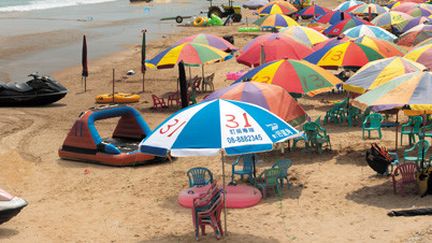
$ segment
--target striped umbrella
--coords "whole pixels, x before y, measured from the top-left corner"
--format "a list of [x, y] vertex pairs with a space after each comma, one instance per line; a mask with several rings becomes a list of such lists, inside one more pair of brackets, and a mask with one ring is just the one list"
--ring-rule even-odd
[[260, 16], [272, 14], [282, 14], [289, 15], [294, 13], [298, 11], [297, 8], [288, 2], [284, 1], [273, 1], [258, 9], [257, 13], [260, 15]]
[[383, 55], [369, 47], [365, 45], [357, 43], [353, 41], [350, 41], [336, 45], [323, 47], [305, 58], [304, 59], [312, 63], [322, 67], [332, 68], [345, 67], [361, 67], [371, 61], [383, 58]]
[[373, 49], [381, 54], [385, 57], [402, 56], [406, 53], [406, 50], [405, 50], [399, 46], [391, 42], [373, 37], [364, 36], [353, 40], [357, 43], [360, 43]]
[[427, 45], [432, 44], [432, 37], [430, 38], [429, 38], [417, 44], [415, 47], [418, 47]]
[[373, 61], [367, 64], [360, 69], [344, 83], [344, 89], [351, 92], [358, 93], [362, 94], [369, 90], [372, 90], [379, 86], [384, 84], [397, 77], [404, 75], [404, 74], [424, 70], [426, 67], [418, 63], [402, 57], [392, 57]]
[[427, 39], [432, 37], [432, 25], [429, 25], [421, 24], [419, 25], [408, 30], [408, 31], [401, 35], [397, 43], [400, 45], [409, 46], [414, 46], [423, 41]]
[[268, 110], [293, 126], [301, 125], [308, 117], [306, 113], [303, 109], [297, 102], [286, 90], [279, 86], [265, 83], [251, 82], [240, 82], [216, 91], [207, 96], [203, 101], [208, 101], [216, 99], [221, 99], [236, 100], [251, 103], [262, 107]]
[[235, 83], [248, 80], [257, 82], [274, 84], [282, 87], [290, 93], [295, 94], [306, 94], [310, 96], [314, 96], [320, 93], [331, 91], [336, 85], [341, 83], [342, 81], [337, 78], [330, 72], [322, 68], [305, 61], [299, 61], [290, 59], [286, 60], [285, 59], [267, 63], [251, 70], [238, 79]]
[[181, 61], [189, 65], [200, 65], [222, 61], [230, 59], [232, 56], [229, 54], [213, 47], [206, 45], [195, 43], [183, 43], [183, 44], [172, 46], [163, 51], [147, 62], [152, 65], [159, 69], [166, 68], [171, 68]]
[[241, 50], [241, 54], [237, 58], [237, 62], [249, 66], [257, 66], [261, 64], [261, 60], [265, 62], [286, 58], [295, 59], [299, 60], [312, 53], [312, 49], [304, 45], [300, 42], [295, 39], [282, 34], [276, 33], [271, 33], [259, 36], [251, 41]]
[[327, 40], [323, 42], [317, 44], [313, 46], [313, 50], [316, 51], [324, 47], [329, 46], [334, 46], [348, 41], [351, 40], [351, 39], [345, 36], [337, 36], [339, 37], [334, 37], [330, 38]]
[[431, 15], [432, 13], [429, 9], [423, 8], [419, 6], [417, 7], [416, 7], [406, 12], [408, 14], [414, 17], [419, 17], [424, 16], [426, 17]]
[[297, 13], [299, 16], [306, 17], [315, 17], [322, 16], [331, 11], [332, 10], [320, 6], [315, 4], [301, 10]]
[[372, 24], [368, 22], [357, 17], [353, 17], [352, 19], [348, 19], [340, 22], [327, 28], [323, 33], [327, 35], [328, 36], [337, 36], [344, 32], [345, 31], [351, 28], [362, 25], [370, 25]]
[[398, 37], [393, 34], [387, 31], [382, 28], [375, 26], [364, 25], [360, 25], [346, 30], [346, 31], [342, 32], [347, 36], [352, 38], [356, 38], [364, 36], [373, 37], [381, 39], [390, 41], [394, 41]]
[[338, 23], [342, 21], [347, 19], [351, 19], [354, 15], [353, 14], [344, 12], [338, 10], [336, 11], [331, 11], [320, 17], [315, 21], [318, 23], [329, 24], [333, 25]]
[[427, 44], [429, 45], [420, 46], [414, 49], [407, 53], [404, 57], [411, 60], [415, 61], [424, 65], [428, 68], [432, 70], [432, 44]]
[[398, 24], [394, 26], [400, 33], [404, 33], [408, 31], [408, 30], [421, 24], [432, 24], [432, 20], [431, 18], [423, 17], [417, 17], [412, 19], [411, 19]]
[[295, 26], [299, 26], [299, 24], [293, 19], [285, 15], [281, 14], [271, 14], [262, 17], [255, 21], [254, 24], [264, 27], [274, 27], [279, 28], [284, 27]]
[[368, 3], [370, 4], [364, 4], [358, 5], [351, 11], [350, 12], [355, 14], [358, 15], [367, 15], [370, 13], [374, 15], [377, 15], [388, 12], [390, 10], [386, 7], [383, 7], [377, 4], [373, 3]]
[[371, 21], [371, 23], [377, 26], [387, 29], [391, 29], [391, 26], [399, 24], [407, 20], [409, 20], [413, 18], [413, 17], [405, 13], [401, 12], [393, 11], [392, 11], [379, 15]]
[[279, 33], [283, 34], [281, 35], [286, 35], [294, 37], [299, 40], [303, 43], [309, 46], [316, 45], [314, 44], [320, 43], [327, 40], [329, 38], [314, 29], [302, 26], [292, 26], [294, 27], [289, 27], [280, 29]]
[[335, 8], [332, 10], [336, 10], [345, 11], [352, 7], [357, 5], [361, 5], [365, 4], [364, 2], [360, 1], [352, 0], [348, 0], [350, 1], [346, 1], [340, 4]]
[[393, 5], [392, 10], [393, 11], [397, 11], [406, 13], [411, 10], [419, 6], [418, 3], [413, 2], [415, 1], [408, 1], [406, 2], [400, 1], [399, 0], [400, 4], [397, 4]]
[[222, 38], [215, 35], [211, 34], [200, 33], [200, 34], [193, 35], [188, 37], [186, 37], [175, 43], [174, 46], [189, 42], [194, 43], [202, 44], [211, 46], [220, 50], [229, 52], [234, 51], [239, 49], [237, 48], [229, 42]]

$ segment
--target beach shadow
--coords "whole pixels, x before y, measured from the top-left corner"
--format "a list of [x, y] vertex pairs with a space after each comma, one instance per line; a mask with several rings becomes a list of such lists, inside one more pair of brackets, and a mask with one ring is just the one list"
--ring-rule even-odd
[[15, 229], [1, 228], [0, 228], [0, 239], [7, 239], [13, 236], [18, 234], [20, 232], [16, 230]]
[[347, 147], [344, 147], [342, 153], [336, 156], [336, 164], [343, 165], [368, 166], [365, 158], [366, 150], [356, 150], [353, 148], [358, 146], [351, 146], [351, 145]]
[[[72, 168], [93, 169], [99, 169], [128, 168], [137, 168], [135, 169], [142, 168], [150, 168], [156, 166], [158, 166], [165, 163], [170, 163], [170, 161], [169, 160], [163, 161], [149, 161], [148, 163], [142, 164], [123, 166], [117, 166], [100, 164], [96, 162], [90, 162], [75, 160], [68, 160], [59, 158], [58, 160], [57, 158], [57, 164], [62, 167], [67, 168]], [[174, 157], [173, 162], [176, 161]]]
[[64, 103], [51, 103], [53, 104], [38, 106], [25, 105], [7, 106], [0, 106], [0, 110], [2, 108], [18, 108], [35, 109], [41, 109], [39, 108], [49, 109], [53, 108], [64, 107], [68, 105]]
[[[273, 238], [265, 238], [255, 235], [245, 234], [241, 234], [232, 232], [228, 224], [228, 231], [229, 231], [228, 235], [219, 240], [218, 241], [214, 235], [213, 230], [209, 227], [206, 228], [207, 235], [203, 236], [200, 236], [199, 240], [202, 242], [249, 242], [272, 243], [277, 243], [281, 241]], [[194, 233], [192, 231], [187, 234], [179, 235], [172, 235], [174, 234], [159, 237], [150, 239], [149, 240], [139, 241], [141, 243], [151, 243], [155, 242], [162, 243], [185, 242], [190, 242], [192, 243], [197, 242], [194, 237]]]

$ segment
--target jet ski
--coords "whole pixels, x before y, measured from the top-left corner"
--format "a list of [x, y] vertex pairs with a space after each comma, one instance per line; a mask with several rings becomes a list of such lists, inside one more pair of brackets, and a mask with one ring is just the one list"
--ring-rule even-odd
[[28, 203], [23, 199], [18, 197], [16, 197], [1, 189], [0, 190], [0, 224], [4, 223], [8, 221], [18, 214]]
[[31, 80], [24, 82], [14, 82], [6, 83], [0, 82], [0, 106], [38, 106], [50, 104], [55, 102], [61, 99], [66, 95], [68, 91], [65, 87], [55, 80], [50, 77], [45, 76], [41, 76], [37, 74], [30, 74]]

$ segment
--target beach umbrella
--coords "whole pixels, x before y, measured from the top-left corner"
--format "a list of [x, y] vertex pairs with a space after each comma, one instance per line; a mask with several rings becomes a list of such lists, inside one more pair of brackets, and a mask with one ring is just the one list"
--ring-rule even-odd
[[413, 18], [413, 17], [405, 13], [401, 12], [393, 11], [389, 11], [391, 12], [384, 13], [379, 15], [371, 21], [371, 23], [377, 26], [387, 29], [391, 29], [392, 26], [395, 25], [399, 24], [407, 20], [409, 20]]
[[394, 41], [398, 37], [393, 34], [389, 32], [382, 28], [375, 26], [364, 25], [360, 25], [346, 30], [342, 33], [349, 37], [354, 38], [365, 36], [373, 37], [389, 41]]
[[264, 6], [270, 2], [267, 0], [250, 0], [248, 1], [243, 3], [242, 5], [245, 9], [246, 8], [250, 9], [255, 10], [263, 6]]
[[[164, 121], [150, 134], [140, 143], [139, 148], [141, 152], [164, 157], [168, 155], [179, 157], [192, 156], [214, 156], [221, 154], [222, 160], [223, 188], [225, 192], [225, 155], [229, 156], [270, 151], [273, 149], [275, 143], [281, 142], [301, 136], [300, 132], [277, 116], [262, 107], [253, 104], [237, 101], [218, 99], [200, 103], [181, 110], [172, 115]], [[227, 228], [226, 219], [226, 196], [224, 198], [225, 232]]]
[[299, 26], [299, 24], [293, 19], [285, 15], [281, 14], [271, 14], [259, 18], [253, 23], [255, 24], [262, 27], [272, 27], [279, 28], [291, 26]]
[[427, 45], [432, 44], [432, 37], [430, 38], [429, 38], [417, 44], [415, 47], [418, 47]]
[[229, 42], [222, 38], [215, 35], [211, 34], [200, 33], [200, 34], [193, 35], [188, 37], [186, 37], [175, 43], [174, 46], [189, 42], [208, 45], [223, 51], [229, 52], [234, 51], [239, 49], [237, 48]]
[[320, 67], [305, 61], [301, 60], [282, 59], [264, 64], [251, 70], [234, 82], [237, 83], [243, 81], [252, 81], [264, 83], [268, 83], [280, 86], [292, 94], [305, 94], [309, 96], [314, 96], [320, 93], [331, 91], [336, 85], [341, 83], [342, 81], [328, 71]]
[[376, 38], [372, 37], [364, 36], [358, 38], [354, 40], [354, 42], [362, 44], [371, 48], [383, 55], [384, 57], [403, 56], [406, 52], [407, 51], [397, 45], [392, 42], [391, 42], [381, 39]]
[[432, 25], [429, 25], [421, 24], [417, 26], [410, 29], [401, 35], [397, 43], [397, 44], [407, 46], [414, 46], [423, 41], [427, 39], [432, 37]]
[[430, 44], [428, 45], [420, 46], [414, 49], [407, 53], [404, 57], [411, 60], [415, 61], [424, 65], [431, 70], [432, 70], [432, 44]]
[[203, 101], [208, 101], [218, 99], [236, 100], [251, 103], [262, 107], [268, 110], [293, 126], [297, 126], [306, 121], [307, 115], [303, 109], [291, 95], [286, 90], [279, 86], [265, 83], [253, 82], [240, 82], [224, 88], [217, 90], [206, 97]]
[[294, 27], [289, 27], [280, 29], [279, 31], [282, 35], [286, 35], [291, 37], [295, 37], [295, 39], [299, 40], [306, 45], [311, 46], [322, 42], [327, 40], [329, 38], [317, 31], [311, 28], [302, 26], [292, 26]]
[[426, 17], [431, 15], [432, 13], [432, 11], [428, 9], [418, 6], [406, 12], [408, 14], [414, 17], [419, 17], [424, 16]]
[[400, 33], [404, 33], [410, 29], [417, 26], [421, 24], [432, 24], [432, 20], [431, 18], [423, 17], [415, 17], [415, 18], [405, 21], [394, 26]]
[[297, 13], [299, 16], [306, 17], [315, 17], [322, 16], [331, 11], [331, 10], [324, 7], [319, 6], [319, 5], [314, 4], [301, 10]]
[[87, 36], [83, 35], [82, 56], [82, 81], [84, 81], [84, 92], [86, 92], [86, 80], [88, 76], [88, 70], [87, 53], [87, 46], [86, 37]]
[[355, 6], [355, 8], [351, 11], [350, 12], [357, 15], [369, 15], [367, 14], [377, 15], [388, 12], [390, 10], [386, 7], [383, 7], [375, 3], [370, 3], [368, 4], [363, 4]]
[[347, 13], [342, 11], [336, 10], [338, 11], [331, 11], [319, 17], [316, 21], [318, 23], [329, 24], [333, 25], [338, 23], [342, 21], [347, 19], [351, 19], [354, 15], [350, 13]]
[[335, 8], [332, 10], [336, 10], [345, 11], [352, 7], [357, 5], [361, 5], [365, 4], [364, 2], [360, 1], [352, 0], [347, 1], [343, 2], [340, 4]]
[[282, 14], [289, 15], [294, 13], [298, 11], [296, 7], [294, 7], [291, 3], [284, 1], [273, 1], [258, 9], [259, 10], [257, 12], [260, 16], [272, 14]]
[[392, 10], [393, 11], [397, 11], [406, 13], [414, 8], [418, 7], [419, 5], [419, 4], [412, 1], [402, 2], [404, 1], [398, 1], [401, 3], [393, 5]]
[[344, 35], [340, 35], [340, 36], [330, 38], [325, 41], [319, 43], [313, 46], [313, 50], [316, 51], [324, 47], [329, 46], [335, 46], [335, 45], [343, 43], [348, 41], [350, 40], [352, 40]]
[[361, 68], [352, 76], [344, 83], [344, 89], [348, 91], [361, 94], [373, 89], [392, 80], [393, 79], [408, 73], [425, 70], [423, 69], [427, 68], [421, 64], [402, 57], [391, 57], [370, 62]]
[[294, 59], [299, 60], [312, 53], [312, 49], [303, 44], [295, 39], [282, 34], [276, 33], [270, 33], [263, 35], [259, 36], [251, 41], [241, 50], [241, 54], [237, 58], [237, 62], [249, 66], [257, 66], [261, 64], [261, 58], [265, 62], [286, 58]]
[[371, 25], [371, 23], [367, 21], [361, 19], [357, 17], [353, 17], [350, 19], [348, 19], [340, 22], [334, 25], [328, 27], [323, 33], [327, 35], [328, 36], [337, 36], [344, 32], [345, 31], [351, 28], [362, 25]]
[[356, 43], [353, 41], [350, 41], [336, 45], [331, 45], [321, 48], [305, 58], [305, 60], [322, 67], [330, 68], [347, 67], [356, 68], [361, 67], [371, 61], [383, 58], [384, 56], [378, 52], [367, 46], [362, 44]]

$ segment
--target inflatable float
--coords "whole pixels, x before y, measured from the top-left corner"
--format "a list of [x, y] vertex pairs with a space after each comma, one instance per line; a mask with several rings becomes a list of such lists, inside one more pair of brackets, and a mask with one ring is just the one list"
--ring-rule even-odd
[[[127, 166], [145, 164], [155, 162], [164, 161], [168, 158], [157, 157], [139, 152], [138, 145], [151, 131], [147, 124], [136, 109], [128, 106], [109, 106], [107, 107], [97, 108], [86, 111], [82, 113], [69, 132], [62, 146], [58, 152], [60, 158], [64, 159], [96, 163], [114, 166]], [[114, 130], [112, 137], [103, 139], [97, 130], [95, 124], [96, 121], [105, 119], [121, 117], [120, 118]]]
[[[246, 208], [251, 207], [259, 203], [262, 199], [262, 195], [260, 191], [256, 188], [251, 186], [245, 185], [227, 185], [226, 188], [227, 194], [226, 198], [226, 202], [227, 208]], [[180, 192], [178, 198], [178, 203], [182, 206], [188, 208], [192, 208], [193, 200], [199, 196], [202, 193], [206, 192], [210, 188], [210, 184], [206, 186], [198, 187], [197, 186], [190, 188], [185, 189]]]
[[8, 221], [14, 217], [26, 206], [27, 206], [27, 202], [23, 199], [16, 197], [1, 189], [0, 190], [0, 224], [4, 223]]
[[260, 32], [261, 30], [261, 28], [259, 27], [240, 27], [239, 29], [238, 27], [238, 32]]
[[140, 99], [140, 95], [127, 93], [115, 93], [114, 96], [114, 101], [113, 99], [113, 95], [111, 94], [103, 94], [96, 96], [96, 103], [103, 104], [114, 103], [118, 103], [122, 104], [127, 103], [134, 103], [139, 101]]

